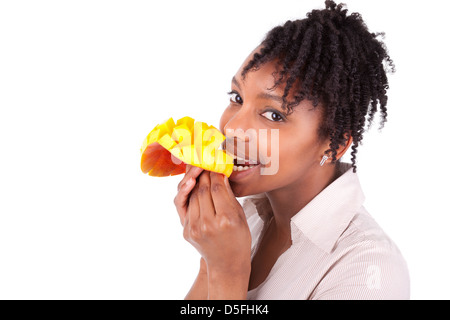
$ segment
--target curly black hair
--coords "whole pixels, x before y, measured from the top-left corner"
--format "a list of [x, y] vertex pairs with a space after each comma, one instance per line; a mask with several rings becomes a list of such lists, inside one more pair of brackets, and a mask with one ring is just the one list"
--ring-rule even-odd
[[[336, 162], [337, 149], [346, 142], [350, 134], [353, 139], [351, 159], [354, 172], [356, 172], [356, 159], [357, 149], [362, 140], [367, 118], [369, 128], [376, 113], [379, 109], [381, 114], [380, 130], [387, 120], [387, 98], [388, 80], [386, 74], [396, 70], [384, 44], [379, 38], [384, 37], [384, 33], [370, 33], [360, 14], [354, 13], [348, 15], [344, 4], [337, 5], [334, 1], [328, 0], [325, 3], [326, 8], [321, 10], [312, 10], [305, 19], [286, 22], [283, 26], [278, 26], [269, 31], [261, 44], [261, 50], [255, 54], [242, 71], [243, 78], [250, 70], [256, 70], [263, 64], [269, 61], [277, 61], [281, 68], [276, 74], [275, 88], [284, 82], [283, 109], [287, 109], [288, 113], [304, 99], [311, 100], [314, 106], [322, 105], [325, 109], [319, 136], [331, 138], [330, 149], [325, 153], [331, 153], [333, 162]], [[294, 98], [288, 101], [288, 96], [292, 89]]]

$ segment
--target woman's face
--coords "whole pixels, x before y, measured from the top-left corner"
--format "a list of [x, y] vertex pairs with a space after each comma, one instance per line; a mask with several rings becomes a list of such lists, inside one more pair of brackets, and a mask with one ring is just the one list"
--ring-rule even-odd
[[229, 178], [234, 194], [239, 197], [286, 188], [300, 186], [313, 178], [316, 170], [320, 169], [320, 162], [325, 150], [329, 148], [329, 139], [320, 139], [318, 134], [322, 116], [322, 107], [314, 108], [311, 102], [307, 100], [302, 101], [289, 115], [281, 108], [284, 85], [280, 85], [272, 90], [276, 77], [277, 65], [275, 61], [265, 63], [257, 70], [248, 72], [243, 80], [241, 75], [242, 69], [252, 57], [253, 52], [245, 61], [232, 80], [229, 105], [225, 110], [220, 121], [220, 129], [227, 138], [226, 145], [227, 151], [238, 155], [248, 161], [235, 166], [235, 170]]

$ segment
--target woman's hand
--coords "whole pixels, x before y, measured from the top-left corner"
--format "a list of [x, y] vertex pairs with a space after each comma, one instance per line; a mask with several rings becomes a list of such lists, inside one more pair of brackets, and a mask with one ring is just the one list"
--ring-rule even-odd
[[208, 270], [214, 267], [215, 271], [226, 272], [237, 272], [248, 266], [250, 262], [251, 237], [243, 209], [233, 194], [227, 179], [224, 175], [213, 172], [205, 171], [200, 175], [199, 182], [193, 190], [189, 200], [184, 227], [184, 237], [189, 242], [197, 249], [205, 260], [208, 266]]
[[[190, 193], [196, 184], [196, 179], [204, 169], [198, 167], [187, 165], [185, 175], [178, 185], [178, 192], [174, 200], [175, 205], [182, 225], [184, 226], [189, 202], [189, 197]], [[199, 273], [194, 283], [185, 298], [187, 300], [203, 300], [208, 298], [208, 279], [206, 262], [201, 258]]]
[[[210, 299], [242, 299], [246, 297], [251, 266], [251, 236], [243, 210], [232, 191], [227, 178], [222, 174], [206, 171], [201, 173], [198, 183], [193, 188], [190, 178], [180, 184], [180, 190], [175, 200], [180, 219], [184, 227], [184, 238], [197, 249], [207, 264], [209, 296]], [[186, 174], [196, 175], [191, 170]]]
[[195, 166], [187, 165], [186, 167], [186, 171], [185, 175], [178, 185], [178, 193], [174, 199], [174, 203], [176, 207], [181, 223], [184, 227], [189, 201], [189, 197], [190, 193], [196, 184], [196, 180], [198, 176], [202, 173], [203, 169]]

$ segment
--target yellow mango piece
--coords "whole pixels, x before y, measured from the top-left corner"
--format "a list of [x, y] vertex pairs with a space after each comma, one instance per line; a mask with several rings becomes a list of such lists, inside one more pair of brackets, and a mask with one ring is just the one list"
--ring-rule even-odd
[[173, 147], [177, 145], [177, 142], [173, 140], [171, 136], [169, 134], [165, 134], [165, 135], [158, 139], [158, 143], [162, 146], [168, 150], [172, 149]]
[[165, 133], [171, 134], [173, 130], [174, 126], [175, 128], [175, 123], [173, 119], [171, 118], [168, 119], [168, 120], [163, 123], [157, 126], [159, 127], [156, 128], [160, 129], [162, 135], [167, 134]]
[[202, 122], [195, 122], [194, 127], [194, 132], [193, 139], [194, 139], [193, 143], [195, 147], [198, 151], [199, 156], [200, 155], [202, 154], [203, 144], [203, 136], [204, 132], [208, 129], [208, 125], [206, 123]]
[[191, 130], [186, 124], [183, 124], [179, 125], [173, 129], [172, 137], [180, 146], [184, 146], [192, 144], [192, 135]]
[[217, 172], [221, 172], [229, 177], [233, 171], [234, 162], [234, 158], [230, 155], [225, 152], [216, 152], [215, 155], [215, 167], [211, 170]]
[[141, 154], [143, 153], [147, 146], [148, 146], [157, 141], [159, 133], [159, 130], [155, 127], [147, 136], [143, 143], [141, 147]]
[[178, 127], [179, 126], [184, 125], [189, 128], [190, 131], [192, 131], [194, 124], [195, 120], [193, 118], [189, 117], [185, 116], [187, 117], [180, 118], [182, 119], [177, 120], [176, 126]]
[[148, 134], [141, 147], [141, 170], [146, 173], [152, 176], [166, 176], [184, 173], [186, 168], [186, 164], [197, 166], [206, 170], [218, 172], [230, 176], [233, 168], [233, 157], [218, 149], [225, 138], [219, 130], [202, 122], [195, 122], [195, 120], [189, 117], [183, 117], [175, 122], [172, 118], [158, 125]]
[[172, 162], [176, 164], [179, 164], [185, 161], [182, 160], [184, 159], [183, 154], [181, 148], [177, 147], [175, 147], [171, 149], [170, 152], [171, 153], [173, 157], [172, 158]]
[[200, 157], [194, 145], [188, 145], [190, 146], [185, 146], [181, 148], [182, 152], [182, 159], [185, 163], [196, 166], [200, 166], [201, 162]]

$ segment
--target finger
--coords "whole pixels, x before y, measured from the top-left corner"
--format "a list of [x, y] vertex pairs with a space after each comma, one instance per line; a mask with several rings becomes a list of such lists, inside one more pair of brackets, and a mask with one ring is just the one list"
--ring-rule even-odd
[[228, 193], [231, 199], [236, 199], [236, 196], [235, 196], [233, 191], [229, 182], [229, 180], [227, 176], [224, 176], [224, 183]]
[[183, 186], [179, 191], [174, 199], [174, 203], [178, 212], [180, 220], [183, 226], [185, 223], [186, 212], [188, 205], [189, 195], [195, 186], [196, 184], [196, 180], [192, 178], [190, 178]]
[[195, 168], [195, 166], [187, 164], [186, 165], [186, 170], [185, 174], [186, 174], [193, 168]]
[[197, 190], [200, 212], [200, 218], [203, 225], [211, 223], [211, 220], [214, 218], [215, 214], [214, 204], [211, 195], [211, 189], [210, 172], [205, 170], [200, 176], [198, 184], [198, 192]]
[[247, 220], [247, 218], [244, 211], [242, 206], [236, 198], [236, 197], [230, 185], [228, 177], [224, 176], [224, 183], [227, 190], [229, 196], [231, 200], [230, 199], [230, 203], [233, 203], [234, 207], [242, 220], [246, 222]]
[[187, 200], [192, 189], [195, 185], [196, 178], [199, 173], [197, 173], [198, 169], [191, 169], [196, 167], [194, 167], [190, 165], [187, 165], [187, 172], [183, 178], [180, 182], [177, 187], [178, 192], [174, 200], [174, 202], [177, 208], [177, 210], [181, 210], [187, 206]]
[[222, 215], [227, 214], [228, 211], [235, 206], [235, 201], [236, 201], [235, 197], [230, 194], [228, 190], [224, 179], [224, 175], [217, 173], [211, 173], [210, 177], [211, 181], [211, 194], [213, 202], [215, 209], [216, 215]]
[[236, 198], [236, 197], [230, 185], [228, 177], [224, 176], [224, 184], [227, 190], [228, 194], [230, 198], [230, 203], [233, 203], [239, 214], [241, 218], [245, 221], [247, 220], [246, 216], [241, 204], [239, 202]]
[[199, 235], [198, 231], [198, 227], [199, 223], [198, 223], [200, 216], [200, 212], [198, 196], [198, 186], [196, 186], [192, 192], [192, 193], [189, 199], [189, 204], [187, 210], [187, 218], [185, 219], [185, 223], [184, 227], [185, 229], [189, 234], [189, 238], [194, 238], [195, 239]]
[[178, 185], [177, 190], [180, 190], [183, 186], [190, 178], [194, 178], [195, 179], [200, 175], [203, 170], [202, 168], [194, 166], [189, 165], [188, 164], [186, 173], [185, 175]]

